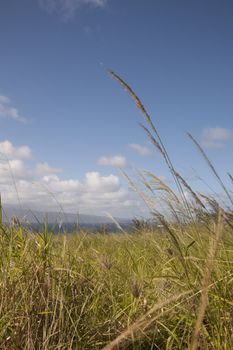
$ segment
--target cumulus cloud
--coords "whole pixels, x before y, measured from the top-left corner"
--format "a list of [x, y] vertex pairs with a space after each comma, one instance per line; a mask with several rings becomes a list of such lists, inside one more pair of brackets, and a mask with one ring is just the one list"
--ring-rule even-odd
[[106, 157], [108, 156], [103, 156], [98, 159], [97, 162], [100, 165], [109, 165], [115, 167], [125, 167], [127, 165], [127, 161], [126, 161], [125, 157], [124, 157], [120, 155], [113, 155], [115, 156]]
[[68, 212], [73, 212], [92, 213], [96, 215], [101, 215], [106, 211], [110, 212], [114, 215], [126, 215], [140, 209], [139, 201], [137, 195], [121, 184], [119, 177], [110, 173], [111, 174], [103, 176], [100, 172], [90, 171], [85, 174], [83, 179], [73, 178], [63, 179], [59, 173], [63, 170], [59, 168], [51, 167], [47, 162], [34, 164], [31, 160], [27, 161], [32, 152], [28, 146], [29, 152], [22, 152], [21, 148], [14, 145], [9, 141], [7, 143], [1, 142], [2, 148], [8, 155], [8, 159], [4, 159], [0, 157], [0, 191], [3, 203], [8, 204], [17, 205], [19, 198], [23, 208], [28, 209], [46, 211], [59, 211], [61, 207]]
[[19, 147], [14, 147], [10, 141], [8, 140], [4, 140], [6, 141], [0, 142], [0, 155], [4, 155], [7, 159], [17, 158], [21, 159], [25, 158], [26, 159], [31, 158], [32, 154], [31, 149], [27, 146], [24, 145]]
[[14, 159], [7, 161], [1, 160], [0, 165], [0, 184], [9, 182], [16, 181], [19, 179], [27, 179], [31, 178], [32, 174], [31, 170], [27, 167], [23, 161], [19, 159]]
[[206, 128], [202, 130], [202, 144], [204, 147], [217, 149], [218, 148], [223, 148], [225, 144], [226, 143], [233, 139], [233, 133], [231, 129], [229, 129], [218, 127], [214, 127], [216, 128]]
[[85, 183], [91, 192], [100, 192], [105, 191], [109, 192], [116, 191], [119, 189], [119, 179], [117, 176], [113, 175], [106, 176], [102, 176], [97, 172], [87, 172], [85, 178]]
[[0, 118], [5, 118], [12, 119], [19, 122], [26, 122], [26, 118], [22, 116], [16, 108], [12, 105], [11, 101], [7, 96], [1, 95], [0, 96]]
[[102, 8], [106, 5], [108, 0], [39, 0], [39, 3], [41, 7], [45, 9], [49, 12], [56, 12], [61, 14], [65, 20], [67, 20], [74, 16], [77, 11], [78, 11], [80, 7], [87, 5], [91, 5], [96, 7], [98, 8]]
[[129, 147], [139, 154], [139, 155], [144, 156], [150, 155], [151, 154], [151, 150], [148, 147], [133, 143], [134, 144], [129, 144]]
[[71, 179], [67, 180], [60, 180], [58, 176], [54, 175], [50, 175], [48, 176], [44, 176], [38, 183], [44, 184], [48, 185], [51, 192], [56, 194], [63, 193], [63, 194], [67, 193], [71, 191], [77, 191], [81, 190], [82, 186], [79, 180], [75, 180]]

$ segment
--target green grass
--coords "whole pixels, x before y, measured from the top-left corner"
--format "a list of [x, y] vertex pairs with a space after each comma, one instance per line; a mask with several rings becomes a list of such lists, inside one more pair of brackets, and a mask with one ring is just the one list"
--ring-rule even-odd
[[[53, 236], [24, 233], [19, 229], [11, 227], [1, 233], [0, 306], [0, 349], [101, 349], [144, 315], [159, 302], [168, 301], [167, 305], [153, 313], [144, 322], [145, 330], [135, 332], [133, 339], [127, 337], [119, 348], [136, 349], [187, 349], [191, 343], [192, 336], [195, 325], [200, 296], [201, 284], [208, 254], [210, 234], [202, 229], [202, 248], [198, 243], [198, 237], [192, 237], [196, 241], [187, 249], [191, 237], [182, 240], [182, 250], [188, 274], [186, 275], [183, 264], [165, 232], [142, 232], [138, 234], [95, 235], [87, 234]], [[233, 248], [232, 233], [225, 227], [223, 239], [219, 245], [210, 283], [209, 302], [201, 328], [200, 339], [200, 349], [233, 349], [232, 325], [233, 305]], [[185, 291], [189, 293], [176, 301], [169, 302], [170, 297]], [[193, 234], [193, 229], [187, 226], [187, 233]], [[149, 322], [156, 315], [156, 320]]]

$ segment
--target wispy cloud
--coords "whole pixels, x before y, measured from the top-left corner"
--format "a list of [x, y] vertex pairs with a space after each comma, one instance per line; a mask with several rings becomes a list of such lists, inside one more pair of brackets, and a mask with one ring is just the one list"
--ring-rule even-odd
[[22, 116], [16, 108], [12, 105], [11, 101], [7, 96], [1, 95], [0, 96], [0, 118], [5, 118], [12, 119], [16, 121], [25, 123], [26, 122], [26, 118]]
[[102, 8], [106, 5], [108, 0], [39, 0], [39, 2], [40, 6], [49, 12], [55, 12], [61, 14], [64, 20], [67, 20], [73, 17], [80, 8], [81, 7], [87, 5], [93, 6], [98, 8]]
[[151, 150], [148, 147], [137, 144], [136, 144], [132, 143], [134, 144], [129, 144], [129, 147], [139, 154], [139, 155], [144, 156], [150, 155], [151, 154]]
[[206, 128], [202, 130], [202, 145], [207, 148], [217, 149], [222, 148], [223, 148], [225, 144], [233, 139], [233, 133], [231, 129], [228, 129], [220, 127], [216, 127], [212, 128]]
[[127, 161], [126, 161], [125, 157], [124, 157], [120, 155], [115, 155], [113, 156], [108, 157], [104, 156], [100, 157], [97, 162], [100, 165], [108, 165], [116, 167], [125, 167], [127, 165]]

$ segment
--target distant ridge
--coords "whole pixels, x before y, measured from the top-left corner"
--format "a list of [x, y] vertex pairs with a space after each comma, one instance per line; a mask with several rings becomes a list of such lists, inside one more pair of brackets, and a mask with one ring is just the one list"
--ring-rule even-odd
[[[13, 206], [5, 205], [3, 208], [3, 222], [7, 223], [11, 220], [12, 216], [17, 216], [20, 222], [39, 223], [37, 222], [43, 223], [47, 215], [48, 217], [48, 223], [60, 223], [58, 222], [73, 224], [77, 223], [81, 225], [94, 225], [107, 224], [111, 224], [114, 222], [107, 216], [102, 216], [86, 214], [79, 214], [59, 212], [45, 212], [34, 210], [30, 210], [22, 208], [18, 208], [17, 206]], [[130, 221], [130, 219], [119, 218], [115, 218], [116, 221], [121, 224], [128, 224]]]

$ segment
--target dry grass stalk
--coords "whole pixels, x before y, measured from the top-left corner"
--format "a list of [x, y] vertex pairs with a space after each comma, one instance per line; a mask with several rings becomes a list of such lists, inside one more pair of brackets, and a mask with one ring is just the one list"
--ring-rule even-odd
[[192, 189], [190, 186], [181, 175], [177, 172], [175, 173], [177, 177], [192, 196], [197, 204], [203, 208], [204, 209], [206, 209], [205, 206], [194, 191]]
[[154, 137], [148, 128], [141, 123], [139, 124], [146, 133], [148, 137], [151, 142], [159, 151], [162, 155], [166, 161], [167, 163], [167, 156], [163, 149], [162, 148], [159, 143]]
[[[147, 112], [144, 106], [139, 98], [132, 89], [120, 76], [113, 72], [114, 71], [109, 70], [109, 74], [127, 91], [136, 104], [136, 105], [142, 113], [146, 121], [150, 129], [151, 127], [152, 132], [144, 125], [140, 123], [140, 125], [144, 130], [152, 143], [159, 151], [162, 155], [172, 175], [179, 192], [183, 201], [184, 205], [189, 213], [190, 217], [192, 217], [188, 203], [186, 199], [181, 185], [179, 180], [176, 175], [175, 169], [169, 155], [157, 130], [150, 116]], [[155, 138], [153, 135], [154, 132]]]
[[158, 303], [151, 308], [147, 313], [140, 318], [126, 330], [121, 333], [118, 337], [105, 346], [102, 350], [110, 350], [121, 349], [130, 341], [135, 339], [135, 337], [144, 332], [160, 315], [164, 315], [166, 313], [161, 311], [158, 315], [154, 316], [155, 313], [171, 303], [180, 299], [188, 294], [190, 292], [184, 292], [179, 294], [178, 294], [165, 301]]
[[156, 134], [157, 136], [157, 132], [152, 122], [151, 118], [147, 112], [144, 106], [139, 98], [128, 84], [118, 75], [114, 72], [110, 70], [109, 69], [109, 74], [117, 81], [119, 82], [122, 87], [127, 91], [134, 101], [136, 105], [143, 114], [146, 120], [152, 129]]
[[154, 191], [150, 184], [145, 177], [144, 174], [137, 169], [135, 169], [137, 175], [145, 187], [146, 188], [153, 194], [154, 194]]
[[182, 246], [180, 242], [180, 240], [175, 230], [165, 218], [163, 215], [159, 214], [156, 215], [156, 216], [160, 223], [161, 223], [168, 233], [171, 240], [177, 252], [177, 257], [179, 258], [181, 265], [182, 265], [189, 284], [190, 285], [191, 285], [190, 281], [189, 274], [186, 262], [183, 255]]
[[215, 213], [218, 212], [219, 206], [218, 202], [215, 200], [216, 199], [210, 196], [206, 196], [205, 194], [201, 193], [200, 192], [200, 196], [205, 199], [208, 205], [213, 209]]
[[121, 232], [126, 234], [126, 232], [121, 226], [119, 222], [108, 212], [106, 212], [106, 214], [112, 221]]
[[140, 190], [132, 180], [123, 169], [120, 169], [121, 172], [123, 176], [127, 179], [130, 186], [132, 190], [134, 190], [142, 199], [146, 205], [149, 210], [152, 211], [153, 211], [155, 206], [155, 202], [154, 198], [151, 198], [144, 193], [144, 192]]
[[113, 265], [111, 257], [104, 255], [106, 256], [102, 256], [101, 261], [101, 265], [104, 270], [109, 270], [111, 269]]
[[229, 172], [228, 175], [233, 185], [233, 177]]
[[162, 190], [166, 192], [178, 203], [179, 203], [179, 200], [175, 193], [171, 190], [171, 188], [164, 183], [161, 179], [154, 174], [149, 171], [145, 171], [145, 172], [153, 181], [157, 186], [157, 183], [159, 187], [157, 188], [160, 190]]
[[198, 313], [196, 321], [190, 349], [193, 350], [197, 350], [199, 345], [198, 345], [200, 333], [201, 325], [202, 325], [206, 310], [208, 303], [208, 293], [211, 277], [212, 272], [214, 267], [215, 260], [215, 256], [217, 251], [218, 245], [222, 236], [223, 230], [224, 218], [222, 209], [219, 209], [217, 223], [215, 230], [215, 235], [210, 245], [208, 257], [205, 271], [203, 275], [202, 285], [202, 289], [200, 301], [198, 309]]
[[135, 279], [133, 280], [132, 281], [130, 287], [131, 292], [134, 298], [138, 299], [140, 296], [142, 291], [142, 287], [140, 283]]
[[206, 154], [203, 149], [200, 145], [194, 138], [190, 133], [187, 133], [189, 137], [193, 142], [196, 146], [206, 161], [208, 165], [219, 182], [220, 184], [227, 196], [232, 205], [233, 205], [233, 201], [227, 189], [221, 179], [213, 165]]

